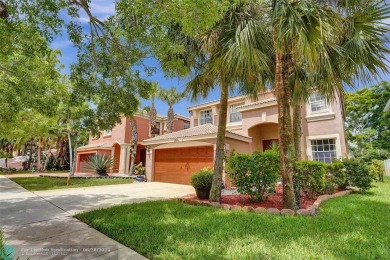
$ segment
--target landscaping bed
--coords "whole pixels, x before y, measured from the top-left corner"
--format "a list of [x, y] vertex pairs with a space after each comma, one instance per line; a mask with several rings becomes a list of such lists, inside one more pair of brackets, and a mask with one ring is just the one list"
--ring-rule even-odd
[[385, 183], [374, 183], [374, 187], [371, 191], [364, 193], [357, 192], [347, 196], [329, 200], [319, 208], [320, 214], [313, 218], [303, 217], [280, 217], [267, 214], [259, 214], [240, 211], [228, 211], [213, 207], [192, 206], [174, 201], [159, 201], [115, 206], [107, 209], [101, 209], [76, 215], [77, 218], [110, 237], [151, 259], [319, 259], [356, 259], [390, 259], [390, 237], [388, 233], [390, 226], [388, 219], [390, 215], [390, 178], [385, 178]]
[[279, 185], [276, 190], [276, 193], [267, 195], [265, 200], [258, 202], [254, 202], [250, 196], [241, 194], [235, 195], [221, 195], [221, 203], [210, 202], [206, 199], [198, 199], [196, 195], [191, 195], [185, 198], [180, 198], [175, 200], [188, 204], [193, 205], [211, 206], [225, 209], [226, 210], [240, 210], [248, 212], [266, 213], [280, 215], [315, 215], [318, 211], [320, 204], [329, 199], [344, 196], [350, 194], [353, 190], [348, 190], [336, 191], [332, 194], [328, 194], [316, 196], [309, 196], [301, 193], [301, 208], [296, 210], [284, 209], [283, 206], [283, 196], [282, 189]]
[[[281, 210], [283, 209], [283, 196], [282, 185], [277, 185], [275, 193], [268, 194], [264, 200], [259, 202], [254, 202], [249, 195], [242, 194], [222, 195], [221, 198], [221, 204], [238, 205], [242, 207], [249, 206], [255, 208], [261, 207], [268, 208], [275, 208]], [[313, 196], [301, 193], [301, 205], [300, 203], [302, 209], [306, 209], [311, 206], [315, 203], [319, 196], [314, 194]], [[188, 197], [188, 199], [198, 200], [195, 194]], [[342, 190], [336, 190], [334, 193], [340, 192]], [[202, 201], [207, 201], [209, 200], [203, 199]]]

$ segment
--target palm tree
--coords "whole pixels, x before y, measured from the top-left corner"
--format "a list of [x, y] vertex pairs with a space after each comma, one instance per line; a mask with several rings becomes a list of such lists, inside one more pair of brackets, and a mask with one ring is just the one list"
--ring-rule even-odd
[[157, 124], [157, 112], [155, 106], [155, 98], [159, 91], [158, 82], [153, 82], [151, 85], [150, 95], [151, 103], [149, 114], [150, 119], [151, 135], [153, 137], [155, 137]]
[[184, 94], [183, 93], [179, 93], [175, 87], [171, 87], [170, 89], [160, 89], [158, 95], [160, 99], [168, 104], [169, 108], [168, 107], [167, 120], [167, 133], [172, 133], [173, 129], [174, 114], [173, 105], [177, 103], [184, 98]]
[[135, 159], [137, 151], [138, 138], [138, 134], [137, 123], [133, 116], [129, 118], [131, 130], [131, 144], [132, 146], [131, 159], [129, 173], [129, 175], [132, 175], [134, 173], [135, 163]]
[[[282, 55], [279, 64], [280, 68], [276, 68], [276, 78], [283, 78], [283, 73], [287, 74], [284, 81], [276, 81], [276, 88], [286, 89], [288, 95], [287, 85], [290, 84], [290, 103], [293, 109], [293, 124], [292, 131], [294, 151], [294, 158], [301, 159], [300, 143], [301, 137], [301, 103], [307, 100], [313, 86], [330, 101], [338, 94], [343, 108], [343, 83], [352, 84], [354, 79], [362, 81], [368, 81], [387, 70], [385, 54], [389, 52], [385, 45], [385, 33], [389, 31], [382, 22], [390, 14], [390, 9], [374, 1], [356, 1], [352, 4], [347, 1], [333, 6], [333, 2], [320, 4], [315, 2], [298, 3], [294, 1], [273, 1], [274, 21], [276, 21], [273, 25], [275, 38], [274, 45], [276, 56]], [[288, 141], [281, 150], [289, 154]], [[284, 104], [278, 100], [279, 106], [290, 107], [287, 102]], [[286, 115], [286, 122], [287, 127], [290, 116]], [[290, 140], [281, 136], [282, 141]], [[321, 32], [316, 31], [316, 27], [320, 28]], [[300, 39], [311, 39], [306, 42]], [[291, 200], [286, 203], [291, 206]], [[292, 159], [287, 158], [286, 163]], [[294, 50], [290, 47], [294, 45]]]
[[220, 98], [220, 112], [219, 116], [214, 169], [213, 182], [210, 194], [210, 201], [216, 202], [220, 202], [224, 155], [224, 148], [227, 118], [227, 104], [229, 93], [236, 91], [253, 96], [257, 99], [257, 93], [265, 87], [267, 81], [272, 78], [272, 70], [268, 69], [272, 66], [272, 52], [270, 39], [267, 37], [268, 31], [261, 24], [265, 21], [257, 20], [259, 8], [257, 1], [250, 3], [243, 3], [232, 5], [227, 11], [222, 19], [212, 28], [198, 37], [191, 39], [188, 37], [182, 37], [184, 43], [187, 44], [188, 52], [195, 54], [195, 57], [188, 57], [188, 61], [193, 61], [191, 65], [195, 75], [186, 85], [186, 93], [190, 95], [191, 100], [196, 100], [200, 97], [207, 97], [212, 89], [219, 87], [221, 93]]

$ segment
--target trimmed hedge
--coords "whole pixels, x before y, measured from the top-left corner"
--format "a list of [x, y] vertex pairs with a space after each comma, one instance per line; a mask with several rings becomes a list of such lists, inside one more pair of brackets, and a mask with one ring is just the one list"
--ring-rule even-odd
[[309, 194], [312, 196], [322, 194], [326, 187], [325, 173], [326, 175], [326, 164], [322, 162], [310, 161], [298, 161], [295, 165], [295, 173], [298, 178], [299, 182], [300, 189], [307, 194]]
[[359, 188], [359, 190], [363, 192], [369, 190], [372, 186], [371, 187], [371, 182], [375, 180], [375, 177], [371, 174], [367, 165], [363, 162], [359, 160], [355, 159], [344, 159], [343, 162], [344, 167], [347, 177], [349, 185]]
[[227, 160], [227, 172], [233, 183], [237, 188], [238, 192], [250, 195], [253, 201], [260, 201], [264, 199], [264, 196], [268, 189], [275, 187], [277, 181], [279, 177], [279, 157], [277, 151], [268, 150], [262, 153], [258, 152], [255, 152], [251, 154], [245, 154], [239, 153], [231, 155]]
[[340, 160], [334, 160], [332, 163], [328, 164], [327, 165], [327, 173], [332, 176], [332, 181], [337, 189], [344, 189], [348, 186], [348, 182], [347, 175], [345, 171], [343, 162]]

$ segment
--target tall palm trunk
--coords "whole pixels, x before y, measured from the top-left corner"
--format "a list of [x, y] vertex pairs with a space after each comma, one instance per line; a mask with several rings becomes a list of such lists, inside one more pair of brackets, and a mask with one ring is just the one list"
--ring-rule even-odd
[[156, 124], [157, 113], [154, 103], [155, 102], [152, 102], [150, 110], [150, 116], [151, 132], [151, 136], [154, 137], [155, 137], [156, 128], [157, 122]]
[[173, 127], [174, 115], [174, 111], [172, 105], [169, 105], [168, 113], [167, 117], [168, 115], [167, 124], [167, 133], [172, 133], [173, 131]]
[[32, 138], [29, 142], [30, 150], [29, 154], [29, 158], [27, 168], [30, 169], [32, 160], [33, 148], [33, 140]]
[[282, 54], [278, 48], [275, 48], [275, 56], [276, 60], [275, 73], [275, 88], [278, 107], [278, 116], [280, 140], [279, 148], [280, 162], [280, 169], [282, 178], [283, 190], [283, 207], [289, 209], [296, 209], [296, 204], [293, 183], [293, 173], [292, 164], [294, 149], [290, 108], [291, 92], [288, 80], [289, 64], [291, 57], [289, 54]]
[[70, 180], [72, 176], [73, 159], [73, 155], [71, 141], [71, 136], [69, 131], [68, 130], [68, 135], [69, 151], [69, 167], [70, 165], [69, 173], [67, 181], [67, 185], [71, 184], [70, 183]]
[[70, 173], [71, 177], [73, 177], [75, 173], [77, 153], [78, 139], [78, 134], [76, 134], [75, 143], [75, 145], [73, 155], [73, 160], [71, 157], [72, 163], [72, 165], [70, 169]]
[[293, 131], [294, 149], [295, 157], [297, 160], [301, 160], [302, 159], [301, 150], [301, 133], [302, 129], [301, 122], [301, 104], [298, 102], [297, 102], [293, 104]]
[[136, 120], [135, 121], [134, 117], [130, 117], [130, 125], [132, 134], [131, 143], [133, 146], [131, 156], [130, 168], [129, 173], [131, 176], [134, 172], [135, 164], [135, 159], [137, 151], [138, 136], [138, 132]]
[[50, 158], [51, 154], [52, 145], [50, 143], [47, 151], [47, 153], [46, 158], [44, 164], [42, 168], [42, 171], [46, 171], [47, 169], [48, 162]]
[[[295, 101], [293, 107], [293, 129], [294, 151], [296, 160], [300, 160], [302, 159], [301, 150], [301, 104], [299, 101]], [[297, 208], [301, 208], [300, 201], [300, 184], [299, 179], [295, 172], [294, 171], [293, 179], [294, 191]]]
[[221, 202], [221, 189], [223, 169], [225, 139], [227, 118], [228, 86], [224, 82], [220, 82], [221, 91], [220, 108], [217, 137], [215, 158], [214, 163], [214, 172], [212, 186], [210, 193], [210, 199], [209, 197], [210, 202]]
[[36, 151], [37, 157], [38, 170], [42, 169], [41, 168], [41, 151], [42, 149], [40, 145], [39, 144]]

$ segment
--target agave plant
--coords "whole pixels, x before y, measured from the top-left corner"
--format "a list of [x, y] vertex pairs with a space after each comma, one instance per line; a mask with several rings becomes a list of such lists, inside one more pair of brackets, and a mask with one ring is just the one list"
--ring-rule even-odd
[[107, 175], [107, 169], [112, 168], [112, 167], [114, 163], [114, 159], [109, 157], [105, 155], [100, 154], [96, 154], [94, 155], [89, 157], [89, 162], [87, 163], [89, 167], [87, 168], [93, 169], [98, 175], [105, 176]]

